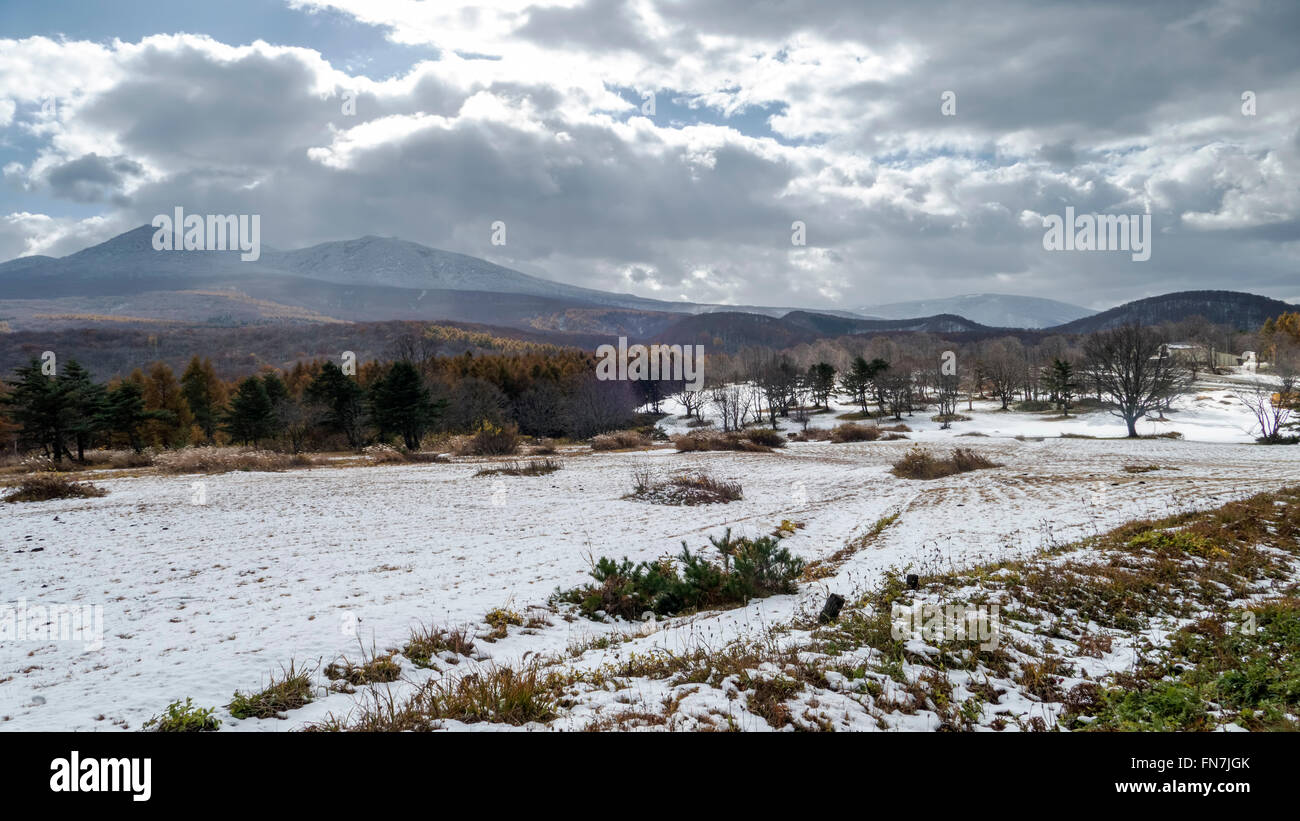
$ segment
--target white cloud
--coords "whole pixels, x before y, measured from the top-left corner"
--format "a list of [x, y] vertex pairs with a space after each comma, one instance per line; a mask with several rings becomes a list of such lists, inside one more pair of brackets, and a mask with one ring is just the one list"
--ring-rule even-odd
[[[1007, 0], [976, 12], [959, 2], [934, 11], [863, 11], [855, 0], [827, 0], [793, 16], [789, 4], [592, 0], [585, 2], [416, 3], [405, 0], [302, 0], [303, 11], [333, 9], [386, 29], [395, 42], [439, 45], [442, 55], [385, 81], [350, 75], [309, 49], [258, 43], [235, 47], [199, 35], [162, 35], [108, 45], [41, 38], [0, 41], [0, 124], [41, 142], [35, 155], [6, 165], [5, 182], [35, 193], [103, 203], [102, 219], [70, 222], [14, 213], [2, 250], [65, 247], [79, 237], [137, 224], [170, 207], [262, 213], [267, 242], [283, 247], [372, 233], [401, 236], [587, 286], [709, 301], [837, 306], [875, 301], [886, 288], [895, 299], [1017, 287], [1036, 295], [1061, 297], [1060, 281], [1079, 281], [1078, 302], [1117, 299], [1138, 288], [1132, 267], [1108, 257], [1043, 256], [1040, 230], [1021, 215], [1078, 210], [1132, 213], [1149, 205], [1166, 234], [1141, 280], [1187, 287], [1219, 279], [1230, 265], [1241, 287], [1267, 287], [1295, 265], [1300, 208], [1300, 65], [1286, 33], [1295, 12], [1204, 4], [1196, 9], [1028, 4]], [[658, 113], [648, 118], [617, 89], [657, 90]], [[808, 223], [809, 248], [791, 253], [788, 227], [795, 218]], [[485, 225], [506, 219], [511, 244], [491, 247]], [[1243, 87], [1258, 93], [1259, 116], [1243, 117], [1237, 109]], [[703, 115], [705, 122], [674, 127], [682, 104]], [[941, 115], [940, 93], [957, 91], [957, 116]], [[344, 93], [357, 93], [355, 116], [342, 113]]]

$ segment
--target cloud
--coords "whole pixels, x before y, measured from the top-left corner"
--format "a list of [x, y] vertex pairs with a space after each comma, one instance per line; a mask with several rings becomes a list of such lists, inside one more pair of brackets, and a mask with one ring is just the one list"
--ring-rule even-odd
[[[981, 291], [1020, 292], [1102, 307], [1159, 290], [1228, 286], [1291, 296], [1300, 208], [1300, 60], [1291, 41], [1300, 13], [1289, 4], [1191, 3], [949, 3], [864, 10], [857, 0], [796, 4], [653, 0], [477, 4], [303, 0], [303, 11], [331, 8], [383, 29], [394, 42], [437, 45], [442, 55], [383, 81], [352, 76], [310, 49], [259, 42], [234, 47], [200, 35], [159, 35], [135, 42], [0, 41], [0, 124], [14, 99], [8, 129], [38, 142], [32, 157], [6, 166], [6, 181], [103, 210], [98, 224], [22, 219], [22, 248], [58, 247], [87, 231], [139, 224], [180, 204], [190, 212], [260, 213], [266, 242], [286, 248], [373, 232], [470, 254], [574, 284], [664, 298], [830, 308]], [[1043, 252], [1041, 214], [1152, 212], [1157, 234], [1151, 261], [1139, 265], [1120, 255]], [[499, 219], [509, 226], [506, 246], [491, 245], [490, 225]], [[794, 220], [807, 224], [808, 246], [790, 244]], [[654, 91], [659, 111], [643, 115], [638, 92]], [[1257, 95], [1256, 116], [1240, 111], [1245, 89]], [[956, 116], [943, 115], [940, 94], [955, 92]], [[36, 88], [23, 86], [21, 72], [42, 73]], [[61, 101], [52, 111], [39, 106], [51, 94]]]

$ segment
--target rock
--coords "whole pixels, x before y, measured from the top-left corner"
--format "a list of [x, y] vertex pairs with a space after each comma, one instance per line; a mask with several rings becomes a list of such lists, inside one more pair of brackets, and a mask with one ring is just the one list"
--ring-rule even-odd
[[843, 597], [832, 592], [828, 597], [819, 615], [819, 623], [827, 623], [836, 620], [845, 602]]

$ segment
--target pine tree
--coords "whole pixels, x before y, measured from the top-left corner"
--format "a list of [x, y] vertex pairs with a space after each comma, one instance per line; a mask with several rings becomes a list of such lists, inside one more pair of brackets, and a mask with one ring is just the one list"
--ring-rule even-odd
[[85, 462], [85, 451], [104, 426], [103, 415], [107, 397], [104, 386], [93, 382], [90, 373], [75, 360], [70, 360], [56, 379], [57, 385], [65, 394], [68, 409], [66, 432], [75, 441], [78, 461]]
[[372, 416], [382, 438], [390, 433], [400, 435], [407, 450], [417, 450], [424, 433], [442, 413], [447, 400], [432, 401], [429, 390], [423, 386], [419, 373], [411, 363], [403, 360], [393, 363], [385, 376], [372, 385], [371, 396]]
[[288, 414], [288, 406], [292, 399], [285, 381], [274, 371], [268, 371], [263, 375], [262, 380], [271, 408], [271, 414], [269, 424], [269, 437], [278, 438], [284, 433]]
[[136, 453], [143, 451], [141, 428], [148, 422], [156, 418], [156, 413], [146, 410], [143, 394], [145, 390], [139, 381], [125, 380], [108, 389], [100, 424], [107, 431], [123, 435]]
[[248, 377], [240, 383], [231, 403], [231, 407], [225, 416], [222, 428], [234, 441], [240, 441], [247, 445], [255, 444], [273, 434], [273, 409], [263, 380], [256, 377]]
[[18, 367], [15, 372], [16, 378], [11, 384], [11, 390], [4, 398], [4, 403], [12, 408], [11, 416], [21, 431], [21, 438], [30, 445], [39, 446], [59, 464], [66, 450], [65, 439], [72, 421], [66, 384], [60, 384], [57, 378], [43, 374], [41, 361], [33, 358], [28, 365]]
[[829, 407], [829, 397], [835, 387], [835, 368], [830, 364], [823, 361], [810, 366], [808, 372], [808, 384], [818, 407]]
[[308, 401], [322, 408], [322, 423], [331, 431], [345, 435], [351, 448], [358, 448], [361, 444], [365, 393], [355, 380], [345, 375], [339, 366], [331, 362], [326, 362], [319, 373], [307, 387], [304, 394]]
[[1064, 416], [1068, 416], [1068, 411], [1071, 406], [1071, 401], [1077, 391], [1078, 386], [1071, 363], [1065, 360], [1054, 359], [1052, 365], [1044, 369], [1042, 377], [1053, 400], [1057, 402]]

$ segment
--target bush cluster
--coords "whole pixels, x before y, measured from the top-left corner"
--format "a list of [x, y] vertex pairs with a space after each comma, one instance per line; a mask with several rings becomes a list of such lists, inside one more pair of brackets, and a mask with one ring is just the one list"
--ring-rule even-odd
[[648, 611], [662, 617], [707, 608], [739, 606], [754, 598], [795, 592], [797, 579], [804, 569], [804, 561], [792, 555], [776, 535], [756, 538], [733, 537], [729, 528], [722, 537], [710, 537], [710, 541], [721, 556], [721, 562], [712, 562], [689, 550], [684, 541], [678, 557], [634, 564], [625, 557], [621, 562], [602, 556], [590, 573], [596, 583], [559, 593], [558, 600], [576, 604], [587, 618], [599, 618], [601, 614], [636, 620]]

